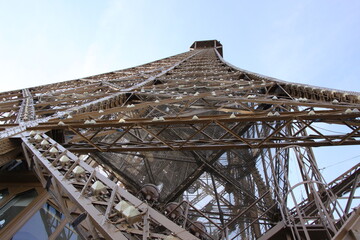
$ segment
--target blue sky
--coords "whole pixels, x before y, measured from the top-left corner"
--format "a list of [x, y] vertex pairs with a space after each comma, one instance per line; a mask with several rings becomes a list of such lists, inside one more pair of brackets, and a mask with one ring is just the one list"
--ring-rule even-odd
[[360, 72], [360, 1], [287, 1], [136, 1], [40, 1], [12, 1], [0, 0], [0, 61], [2, 82], [7, 83], [0, 86], [1, 91], [78, 78], [86, 76], [136, 65], [186, 51], [193, 41], [204, 39], [218, 39], [224, 44], [224, 56], [226, 60], [239, 67], [285, 80], [343, 89], [360, 91], [358, 84]]
[[[224, 59], [238, 67], [284, 80], [352, 91], [360, 91], [359, 81], [360, 71], [360, 1], [350, 0], [259, 1], [225, 1], [186, 0], [178, 1], [153, 0], [145, 1], [118, 1], [70, 0], [56, 1], [48, 0], [18, 1], [0, 0], [0, 91], [29, 87], [54, 82], [69, 80], [141, 64], [186, 51], [194, 40], [219, 39], [224, 46]], [[360, 154], [357, 147], [345, 147], [334, 150], [341, 153], [339, 157], [328, 159], [327, 150], [319, 153], [323, 166], [332, 164], [337, 161], [349, 159]], [[360, 160], [355, 158], [335, 167], [339, 174]]]

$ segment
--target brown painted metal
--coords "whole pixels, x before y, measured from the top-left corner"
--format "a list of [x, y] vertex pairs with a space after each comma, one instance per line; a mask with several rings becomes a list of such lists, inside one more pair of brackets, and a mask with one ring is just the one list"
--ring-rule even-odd
[[[222, 46], [218, 40], [194, 41], [191, 51], [135, 67], [92, 76], [80, 79], [7, 92], [0, 94], [0, 157], [6, 157], [5, 165], [14, 157], [20, 157], [32, 167], [44, 187], [52, 175], [51, 195], [66, 216], [67, 222], [74, 221], [81, 212], [88, 212], [88, 217], [77, 229], [83, 237], [128, 238], [133, 234], [140, 238], [164, 238], [172, 234], [184, 239], [191, 239], [188, 229], [207, 239], [272, 239], [283, 236], [299, 239], [308, 239], [318, 236], [331, 239], [347, 220], [347, 212], [356, 201], [355, 190], [359, 187], [356, 166], [329, 184], [325, 182], [318, 168], [311, 147], [360, 145], [360, 94], [283, 81], [238, 68], [226, 62], [222, 55]], [[143, 214], [143, 227], [126, 228], [123, 224], [125, 218], [120, 218], [112, 208], [123, 198], [137, 206]], [[158, 201], [149, 206], [137, 198], [142, 186], [149, 183], [162, 187]], [[90, 200], [88, 188], [94, 184], [94, 179], [100, 179], [107, 187], [108, 193], [104, 199]], [[37, 132], [62, 151], [52, 154], [28, 137], [31, 130]], [[161, 214], [169, 202], [183, 203], [184, 215], [174, 219], [168, 219]], [[9, 141], [9, 137], [20, 138], [23, 142], [23, 156], [16, 152], [13, 144], [1, 144]], [[87, 172], [86, 176], [70, 177], [75, 166], [82, 166]], [[60, 156], [71, 156], [71, 166], [66, 166], [66, 172], [59, 163]], [[289, 171], [297, 171], [301, 182], [294, 182]], [[344, 212], [337, 199], [348, 197]], [[71, 211], [67, 210], [69, 199], [76, 204]], [[205, 229], [196, 226], [202, 219]], [[78, 159], [80, 154], [87, 157], [85, 161]], [[96, 168], [106, 173], [107, 178], [100, 174]], [[302, 191], [305, 196], [300, 200], [298, 194]], [[83, 177], [87, 179], [80, 183], [75, 181]]]
[[[125, 199], [142, 211], [148, 213], [148, 217], [167, 228], [177, 236], [182, 239], [198, 239], [186, 231], [170, 221], [147, 205], [139, 200], [137, 198], [118, 186], [113, 182], [106, 178], [93, 168], [77, 158], [75, 155], [63, 148], [54, 141], [45, 135], [42, 135], [43, 139], [47, 139], [51, 144], [48, 149], [39, 151], [37, 148], [38, 143], [30, 143], [28, 138], [22, 138], [29, 151], [34, 155], [34, 161], [38, 162], [38, 174], [42, 175], [45, 173], [40, 173], [41, 169], [54, 178], [58, 187], [64, 191], [64, 194], [90, 215], [97, 230], [105, 237], [111, 239], [127, 239], [119, 230], [117, 227], [109, 223], [107, 219], [111, 208], [114, 207], [114, 199], [115, 195], [113, 194], [109, 201], [104, 203], [108, 206], [108, 210], [103, 214], [96, 209], [94, 200], [89, 199], [84, 196], [87, 190], [94, 178], [98, 179], [104, 183], [108, 189], [112, 189], [112, 193], [118, 194], [121, 198]], [[91, 174], [88, 178], [80, 193], [76, 188], [79, 183], [74, 179], [66, 177], [76, 166], [80, 166]], [[65, 155], [72, 159], [72, 166], [66, 170], [65, 174], [60, 172], [57, 168], [54, 168], [57, 164], [59, 157]], [[63, 153], [54, 158], [50, 157], [49, 149], [54, 146]], [[55, 189], [55, 194], [60, 191]], [[59, 197], [56, 198], [60, 201]]]

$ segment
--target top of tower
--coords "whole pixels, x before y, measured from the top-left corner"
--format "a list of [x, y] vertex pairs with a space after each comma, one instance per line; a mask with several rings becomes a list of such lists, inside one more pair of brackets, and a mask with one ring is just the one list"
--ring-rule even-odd
[[201, 41], [196, 41], [190, 46], [190, 50], [198, 49], [209, 48], [216, 48], [216, 49], [222, 57], [223, 55], [222, 44], [217, 40], [205, 40]]

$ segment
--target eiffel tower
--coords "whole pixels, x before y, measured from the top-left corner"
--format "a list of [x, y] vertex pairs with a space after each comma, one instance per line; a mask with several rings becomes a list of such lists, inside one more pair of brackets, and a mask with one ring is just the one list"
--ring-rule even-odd
[[[355, 192], [359, 185], [360, 163], [354, 166], [328, 184], [320, 173], [312, 148], [326, 146], [360, 145], [360, 93], [337, 90], [283, 81], [238, 68], [223, 60], [223, 45], [217, 40], [195, 41], [187, 52], [135, 67], [68, 81], [0, 93], [0, 116], [0, 239], [15, 239], [26, 231], [29, 240], [31, 229], [42, 232], [50, 239], [295, 239], [357, 239], [359, 235], [359, 210]], [[338, 131], [326, 131], [326, 129], [342, 129]]]

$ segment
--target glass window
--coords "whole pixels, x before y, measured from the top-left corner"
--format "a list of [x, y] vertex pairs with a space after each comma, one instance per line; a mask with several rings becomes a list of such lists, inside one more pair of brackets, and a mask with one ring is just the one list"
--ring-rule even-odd
[[3, 228], [14, 218], [24, 209], [35, 199], [38, 194], [37, 193], [35, 189], [31, 189], [31, 190], [18, 194], [3, 206], [0, 210], [0, 230]]
[[[2, 189], [4, 190], [0, 190], [0, 205], [1, 203], [9, 193], [7, 189]], [[5, 220], [4, 219], [0, 219], [0, 229], [2, 228], [5, 223]]]
[[4, 190], [0, 190], [0, 203], [1, 205], [2, 200], [5, 199], [5, 198], [9, 193], [7, 189], [2, 189]]
[[[38, 212], [34, 214], [24, 226], [13, 236], [12, 240], [40, 240], [47, 239], [53, 233], [64, 217], [62, 214], [49, 204], [47, 202]], [[59, 240], [79, 240], [81, 239], [73, 228], [68, 224], [63, 228], [63, 229], [56, 239]]]

